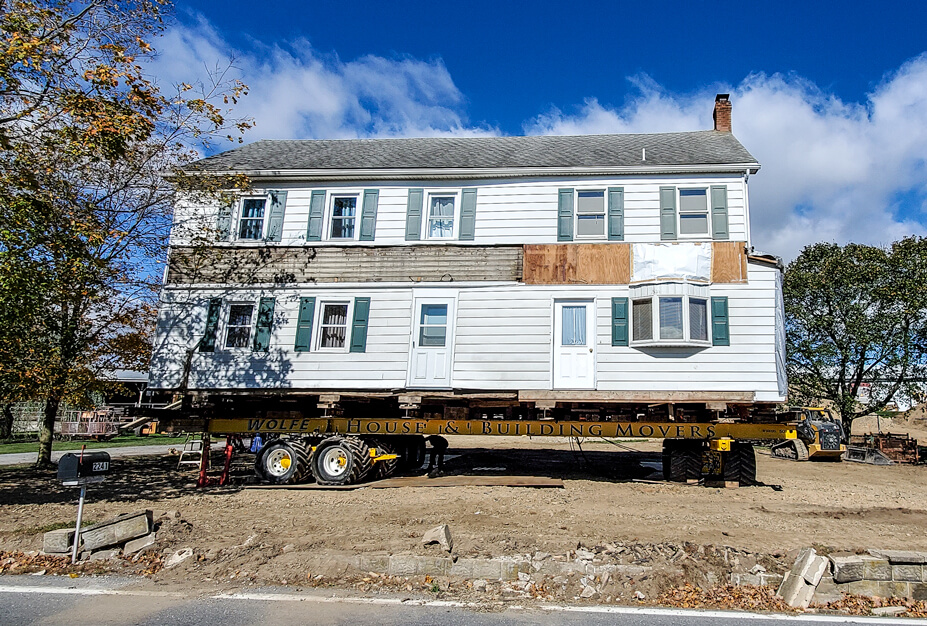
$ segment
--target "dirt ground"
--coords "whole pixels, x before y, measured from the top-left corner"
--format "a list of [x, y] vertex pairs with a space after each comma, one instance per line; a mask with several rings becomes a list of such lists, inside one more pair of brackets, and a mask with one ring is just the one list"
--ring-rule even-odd
[[[228, 576], [250, 576], [252, 580], [307, 581], [307, 562], [319, 563], [329, 555], [440, 555], [439, 548], [422, 546], [422, 533], [441, 523], [450, 525], [458, 557], [494, 557], [536, 554], [567, 555], [578, 547], [626, 546], [671, 554], [680, 547], [712, 546], [769, 559], [770, 571], [786, 566], [797, 548], [814, 545], [821, 551], [861, 551], [869, 548], [927, 550], [927, 466], [872, 466], [850, 463], [798, 463], [771, 458], [766, 451], [758, 450], [758, 480], [783, 487], [779, 492], [768, 486], [725, 490], [660, 482], [660, 442], [623, 442], [620, 448], [600, 440], [584, 440], [581, 450], [565, 439], [460, 437], [452, 439], [447, 464], [448, 473], [476, 471], [491, 474], [552, 476], [563, 479], [564, 488], [469, 487], [330, 490], [245, 489], [240, 485], [194, 489], [194, 469], [177, 470], [175, 457], [153, 457], [113, 461], [113, 477], [89, 488], [84, 519], [100, 521], [122, 513], [151, 508], [160, 525], [157, 548], [166, 552], [192, 547], [198, 556], [188, 564], [155, 575], [164, 584], [183, 584], [187, 580], [228, 582]], [[74, 522], [78, 491], [59, 486], [53, 476], [22, 467], [0, 469], [0, 550], [41, 550], [42, 529]], [[920, 420], [892, 423], [892, 432], [909, 432], [927, 442], [927, 429]], [[242, 455], [241, 478], [249, 474], [248, 455]]]

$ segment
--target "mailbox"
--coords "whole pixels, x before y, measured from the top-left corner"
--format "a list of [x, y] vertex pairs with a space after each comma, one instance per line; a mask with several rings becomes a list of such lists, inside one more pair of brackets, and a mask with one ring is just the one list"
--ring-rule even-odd
[[103, 481], [110, 472], [110, 454], [100, 451], [92, 452], [87, 451], [80, 453], [67, 453], [59, 459], [57, 477], [64, 486], [76, 486]]

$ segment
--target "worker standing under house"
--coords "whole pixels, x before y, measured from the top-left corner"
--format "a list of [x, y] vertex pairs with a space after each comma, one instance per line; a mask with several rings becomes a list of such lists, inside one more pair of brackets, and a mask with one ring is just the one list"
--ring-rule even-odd
[[448, 443], [446, 439], [438, 435], [432, 435], [425, 438], [425, 441], [431, 446], [428, 466], [427, 471], [429, 477], [435, 477], [441, 475], [443, 471], [444, 456], [448, 447]]

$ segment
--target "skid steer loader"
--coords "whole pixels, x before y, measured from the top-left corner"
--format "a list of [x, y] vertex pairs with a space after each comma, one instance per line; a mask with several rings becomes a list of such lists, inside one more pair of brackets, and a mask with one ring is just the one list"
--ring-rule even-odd
[[770, 449], [773, 457], [797, 461], [818, 460], [841, 461], [846, 448], [842, 423], [828, 409], [812, 407], [792, 407], [785, 421], [794, 421], [796, 425], [797, 438], [787, 440], [774, 444]]

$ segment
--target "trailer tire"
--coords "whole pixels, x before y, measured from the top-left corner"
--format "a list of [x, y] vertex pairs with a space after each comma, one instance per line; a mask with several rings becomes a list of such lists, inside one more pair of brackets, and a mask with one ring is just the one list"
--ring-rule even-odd
[[400, 469], [404, 471], [415, 470], [420, 469], [424, 463], [426, 456], [426, 445], [424, 437], [416, 435], [405, 437], [399, 450], [401, 458], [400, 463]]
[[335, 436], [324, 440], [318, 445], [312, 459], [312, 470], [318, 484], [323, 485], [345, 485], [359, 483], [367, 476], [372, 467], [372, 463], [369, 448], [365, 442], [359, 438]]
[[663, 451], [663, 475], [665, 480], [672, 482], [686, 482], [690, 480], [697, 480], [701, 478], [702, 460], [702, 446], [700, 441], [680, 440], [664, 440]]
[[260, 479], [271, 484], [295, 484], [302, 481], [307, 475], [310, 470], [310, 450], [299, 440], [283, 440], [277, 439], [263, 446], [256, 456], [255, 463], [255, 471]]
[[[376, 480], [386, 479], [394, 475], [398, 469], [399, 463], [399, 457], [394, 459], [379, 461], [374, 464], [372, 470], [372, 477]], [[370, 441], [370, 444], [377, 449], [377, 454], [397, 454], [397, 447], [394, 441], [382, 439], [375, 439]]]
[[754, 447], [751, 443], [739, 441], [734, 441], [731, 446], [731, 450], [727, 454], [724, 465], [724, 481], [737, 481], [740, 486], [749, 486], [757, 484], [756, 477], [756, 457]]

